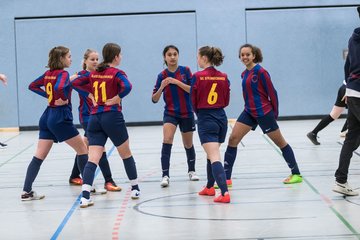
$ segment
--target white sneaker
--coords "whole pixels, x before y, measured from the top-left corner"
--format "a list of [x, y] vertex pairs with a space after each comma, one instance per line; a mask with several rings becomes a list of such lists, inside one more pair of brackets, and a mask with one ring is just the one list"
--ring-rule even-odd
[[91, 195], [99, 195], [106, 194], [107, 192], [107, 190], [103, 188], [97, 188], [96, 185], [93, 185], [90, 192]]
[[21, 200], [24, 201], [39, 200], [43, 199], [46, 196], [44, 195], [38, 194], [34, 191], [31, 191], [28, 193], [24, 191], [21, 196]]
[[335, 181], [335, 184], [332, 190], [335, 192], [348, 196], [356, 196], [360, 194], [358, 192], [353, 190], [349, 185], [347, 181], [345, 184], [338, 183], [340, 182]]
[[195, 171], [192, 171], [188, 172], [188, 174], [190, 181], [199, 181], [199, 177], [197, 175]]
[[131, 199], [139, 199], [140, 197], [140, 191], [136, 189], [133, 189], [131, 192]]
[[161, 184], [160, 183], [161, 187], [163, 187], [164, 188], [169, 186], [169, 177], [168, 176], [164, 176], [162, 179]]
[[90, 198], [91, 199], [87, 199], [83, 197], [82, 196], [79, 204], [81, 209], [82, 208], [86, 208], [90, 206], [93, 206], [94, 204], [93, 200]]

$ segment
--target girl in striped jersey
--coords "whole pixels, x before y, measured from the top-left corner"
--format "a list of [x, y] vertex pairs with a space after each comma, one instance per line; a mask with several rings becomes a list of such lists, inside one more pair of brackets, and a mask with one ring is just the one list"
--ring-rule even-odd
[[90, 196], [91, 187], [94, 180], [95, 171], [103, 153], [105, 144], [109, 137], [117, 149], [125, 167], [126, 172], [131, 184], [131, 199], [139, 199], [140, 193], [137, 177], [137, 171], [134, 159], [130, 150], [129, 143], [128, 134], [122, 112], [122, 106], [118, 101], [125, 97], [131, 90], [132, 86], [124, 72], [116, 68], [121, 63], [121, 50], [120, 46], [114, 43], [107, 43], [103, 48], [102, 52], [103, 58], [103, 62], [97, 67], [96, 71], [91, 72], [88, 77], [82, 76], [76, 79], [72, 82], [73, 86], [84, 95], [90, 92], [89, 97], [93, 99], [93, 104], [87, 130], [89, 142], [89, 160], [85, 167], [83, 176], [82, 197], [80, 203], [80, 208], [85, 208], [94, 204]]
[[193, 144], [193, 131], [195, 131], [195, 122], [189, 94], [192, 75], [190, 70], [188, 67], [180, 66], [178, 64], [179, 51], [177, 47], [173, 45], [169, 45], [164, 48], [163, 53], [164, 61], [167, 67], [166, 69], [159, 74], [155, 85], [153, 91], [152, 99], [153, 103], [157, 103], [162, 95], [165, 103], [163, 121], [163, 141], [161, 155], [162, 176], [161, 187], [167, 187], [169, 184], [169, 173], [171, 149], [177, 125], [179, 125], [185, 150], [187, 155], [188, 173], [189, 178], [192, 182], [200, 180], [195, 171], [195, 160], [196, 156]]
[[227, 117], [224, 108], [229, 105], [230, 93], [230, 83], [226, 74], [217, 70], [214, 66], [221, 66], [224, 56], [219, 48], [207, 46], [199, 48], [197, 60], [199, 67], [204, 69], [194, 74], [191, 86], [191, 100], [198, 119], [198, 132], [201, 144], [205, 151], [207, 156], [207, 185], [199, 193], [199, 195], [211, 196], [215, 195], [214, 185], [215, 181], [221, 190], [221, 194], [213, 199], [214, 202], [225, 203], [230, 203], [230, 197], [226, 183], [226, 178], [220, 155], [220, 146], [225, 140], [227, 129]]
[[69, 49], [60, 45], [50, 50], [48, 64], [49, 70], [35, 80], [30, 84], [29, 89], [43, 97], [47, 98], [48, 102], [48, 106], [42, 115], [39, 122], [39, 129], [40, 129], [38, 145], [34, 156], [27, 169], [23, 191], [21, 198], [24, 201], [44, 199], [44, 195], [41, 195], [32, 190], [32, 185], [40, 169], [41, 165], [48, 154], [54, 142], [60, 142], [64, 141], [76, 151], [78, 161], [80, 166], [84, 166], [88, 159], [88, 150], [79, 133], [73, 123], [73, 119], [71, 105], [71, 87], [69, 77], [69, 73], [63, 69], [68, 68], [71, 64], [71, 54]]
[[[87, 131], [87, 127], [89, 120], [91, 107], [93, 106], [91, 99], [85, 96], [82, 96], [79, 92], [80, 104], [78, 108], [79, 112], [79, 120], [85, 132], [84, 137], [84, 141], [88, 146]], [[71, 80], [79, 76], [84, 76], [88, 77], [90, 74], [90, 72], [95, 70], [98, 64], [98, 54], [95, 50], [87, 49], [84, 54], [83, 61], [83, 70], [76, 74], [71, 77]], [[120, 187], [116, 185], [112, 177], [110, 166], [105, 151], [104, 151], [99, 162], [99, 166], [102, 172], [103, 176], [105, 180], [104, 188], [108, 191], [121, 191]], [[77, 185], [82, 185], [82, 180], [79, 175], [80, 175], [79, 166], [78, 168], [76, 159], [75, 161], [69, 181], [70, 184]], [[98, 192], [95, 188], [92, 191]]]
[[227, 149], [225, 153], [224, 162], [227, 181], [227, 185], [231, 185], [231, 177], [233, 165], [236, 159], [237, 147], [241, 140], [250, 130], [255, 130], [258, 124], [264, 133], [281, 149], [284, 158], [292, 173], [282, 182], [285, 184], [302, 183], [302, 178], [292, 149], [283, 137], [277, 124], [278, 112], [278, 100], [277, 93], [271, 81], [270, 75], [264, 68], [259, 65], [263, 58], [260, 49], [250, 44], [246, 44], [240, 47], [239, 53], [239, 57], [247, 69], [241, 75], [242, 79], [243, 95], [245, 103], [245, 108], [238, 118], [230, 136]]

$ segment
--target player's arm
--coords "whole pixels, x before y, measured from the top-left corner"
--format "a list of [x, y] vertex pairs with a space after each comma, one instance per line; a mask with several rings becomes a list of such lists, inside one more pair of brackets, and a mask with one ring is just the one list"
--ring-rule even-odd
[[0, 74], [0, 80], [4, 83], [2, 84], [7, 85], [7, 76], [3, 74]]
[[157, 82], [154, 88], [152, 97], [152, 101], [153, 103], [157, 103], [159, 100], [165, 87], [169, 84], [169, 78], [162, 79], [162, 75], [160, 74], [158, 77]]
[[198, 111], [197, 106], [197, 83], [196, 78], [194, 75], [191, 82], [190, 95], [191, 101], [194, 112], [197, 112]]
[[191, 86], [184, 83], [183, 82], [173, 78], [169, 78], [169, 83], [172, 84], [176, 85], [188, 93], [190, 93], [190, 90]]
[[47, 98], [47, 95], [45, 90], [40, 87], [44, 87], [44, 78], [45, 74], [43, 74], [32, 82], [30, 84], [28, 88], [32, 91], [39, 95], [44, 97]]
[[129, 94], [132, 89], [132, 85], [128, 79], [126, 74], [123, 72], [118, 72], [115, 78], [117, 79], [118, 83], [120, 86], [120, 90], [119, 94], [118, 94], [121, 99], [125, 97], [125, 96]]
[[79, 75], [79, 76], [71, 81], [71, 85], [80, 95], [85, 97], [89, 97], [89, 93], [91, 92], [90, 80], [88, 75]]
[[277, 119], [279, 111], [278, 108], [279, 103], [278, 102], [278, 97], [276, 89], [275, 89], [271, 80], [270, 76], [267, 71], [265, 71], [260, 74], [260, 76], [261, 80], [264, 85], [270, 100], [275, 116], [276, 120]]

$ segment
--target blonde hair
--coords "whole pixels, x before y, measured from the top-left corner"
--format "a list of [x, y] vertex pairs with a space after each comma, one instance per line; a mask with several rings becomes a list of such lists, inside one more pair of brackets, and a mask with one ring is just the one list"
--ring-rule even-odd
[[87, 49], [84, 54], [83, 58], [82, 65], [83, 70], [86, 70], [87, 68], [85, 61], [88, 59], [90, 54], [92, 53], [96, 53], [96, 51], [92, 49]]

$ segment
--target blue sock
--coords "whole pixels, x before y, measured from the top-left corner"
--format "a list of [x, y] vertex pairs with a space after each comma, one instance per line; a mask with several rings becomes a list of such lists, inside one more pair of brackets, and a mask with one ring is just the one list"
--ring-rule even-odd
[[224, 197], [225, 192], [229, 191], [228, 190], [226, 182], [226, 177], [224, 169], [220, 161], [215, 161], [217, 162], [212, 163], [212, 172], [217, 184], [221, 190], [221, 193]]
[[109, 164], [109, 162], [107, 158], [106, 152], [103, 152], [102, 156], [99, 162], [99, 168], [100, 168], [102, 173], [105, 180], [105, 183], [113, 181], [112, 176], [111, 170]]
[[207, 183], [206, 187], [209, 188], [213, 187], [214, 186], [215, 180], [213, 175], [211, 162], [208, 158], [207, 160]]
[[187, 157], [188, 171], [188, 172], [193, 171], [195, 171], [195, 162], [196, 156], [194, 146], [192, 146], [192, 147], [188, 149], [186, 147], [185, 149]]
[[88, 154], [85, 154], [81, 155], [77, 155], [77, 161], [78, 167], [82, 176], [84, 176], [84, 170], [85, 166], [88, 161]]
[[288, 165], [291, 170], [292, 174], [300, 174], [300, 173], [295, 157], [292, 149], [288, 143], [284, 148], [281, 149], [283, 156]]
[[77, 156], [76, 154], [73, 167], [72, 172], [70, 176], [71, 180], [72, 178], [76, 178], [80, 177], [80, 171], [77, 164]]
[[27, 192], [28, 194], [32, 189], [32, 185], [40, 169], [40, 167], [43, 162], [43, 160], [39, 159], [34, 156], [32, 159], [32, 160], [28, 166], [24, 184], [23, 191]]
[[172, 144], [169, 144], [163, 143], [162, 147], [161, 156], [162, 173], [162, 177], [166, 176], [170, 176], [169, 175], [170, 160]]
[[225, 153], [224, 158], [224, 170], [226, 175], [226, 179], [229, 180], [231, 179], [233, 166], [236, 159], [237, 151], [237, 147], [234, 147], [228, 146]]
[[123, 159], [123, 162], [125, 169], [127, 175], [129, 180], [133, 180], [137, 179], [137, 171], [135, 161], [133, 157], [133, 156], [130, 157], [126, 159]]
[[95, 173], [97, 166], [95, 163], [88, 161], [85, 166], [84, 168], [83, 175], [83, 179], [82, 196], [87, 199], [91, 198], [90, 197], [90, 193], [91, 187], [93, 185]]

